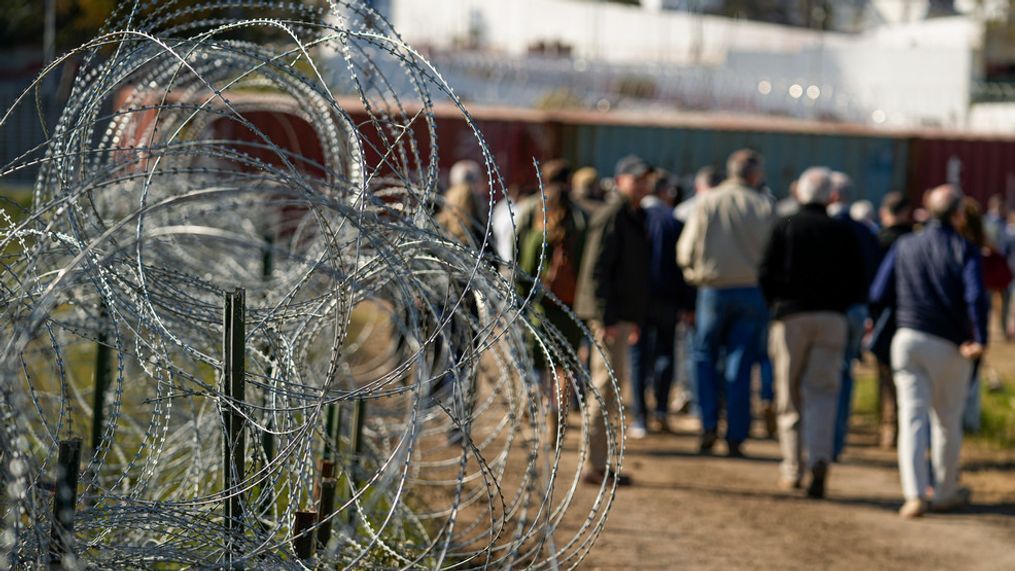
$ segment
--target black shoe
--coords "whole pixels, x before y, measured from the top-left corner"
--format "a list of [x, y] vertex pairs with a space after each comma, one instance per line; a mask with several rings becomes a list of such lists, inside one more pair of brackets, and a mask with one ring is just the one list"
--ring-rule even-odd
[[825, 497], [825, 487], [828, 468], [827, 462], [823, 461], [816, 462], [811, 471], [811, 480], [806, 492], [807, 497], [815, 499], [821, 499]]
[[728, 447], [727, 456], [730, 458], [745, 458], [745, 455], [742, 450], [742, 443], [728, 442]]
[[450, 447], [460, 447], [466, 445], [466, 432], [459, 426], [455, 425], [448, 429], [447, 435], [447, 442]]
[[710, 454], [718, 439], [716, 431], [706, 431], [700, 436], [699, 453], [702, 454]]

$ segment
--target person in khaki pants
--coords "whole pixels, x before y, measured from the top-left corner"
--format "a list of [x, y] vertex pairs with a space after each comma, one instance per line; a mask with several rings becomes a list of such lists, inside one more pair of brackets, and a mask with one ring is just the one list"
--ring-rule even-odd
[[610, 458], [617, 458], [617, 451], [609, 449], [608, 426], [619, 436], [618, 412], [620, 408], [620, 394], [612, 389], [611, 364], [620, 382], [627, 376], [629, 347], [638, 341], [638, 324], [644, 321], [649, 309], [650, 291], [650, 245], [646, 228], [645, 214], [639, 203], [648, 194], [652, 167], [638, 156], [628, 156], [618, 162], [615, 175], [616, 195], [593, 216], [589, 226], [578, 284], [575, 310], [578, 316], [588, 322], [598, 344], [606, 352], [606, 357], [593, 347], [591, 370], [592, 391], [587, 395], [591, 420], [589, 428], [589, 453], [583, 481], [588, 484], [600, 485], [609, 478], [615, 478], [618, 485], [630, 485], [630, 478], [618, 473], [616, 466], [610, 466]]
[[765, 250], [759, 274], [761, 289], [773, 314], [770, 341], [776, 384], [779, 440], [783, 458], [781, 466], [781, 486], [788, 490], [801, 488], [805, 469], [804, 456], [811, 475], [807, 496], [814, 498], [824, 497], [828, 468], [833, 452], [835, 423], [840, 380], [841, 357], [847, 342], [846, 310], [866, 297], [865, 272], [859, 244], [849, 226], [828, 216], [826, 206], [831, 193], [830, 170], [816, 166], [804, 172], [798, 181], [796, 196], [802, 207], [798, 212], [779, 221], [773, 229]]

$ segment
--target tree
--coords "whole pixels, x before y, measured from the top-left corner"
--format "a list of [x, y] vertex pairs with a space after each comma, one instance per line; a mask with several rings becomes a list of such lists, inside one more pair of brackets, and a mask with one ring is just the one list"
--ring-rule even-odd
[[[65, 51], [86, 41], [95, 35], [116, 4], [116, 0], [55, 0], [56, 28], [56, 44], [57, 52]], [[0, 11], [0, 48], [25, 47], [42, 47], [43, 30], [45, 19], [45, 3], [39, 0], [5, 0], [5, 8]]]

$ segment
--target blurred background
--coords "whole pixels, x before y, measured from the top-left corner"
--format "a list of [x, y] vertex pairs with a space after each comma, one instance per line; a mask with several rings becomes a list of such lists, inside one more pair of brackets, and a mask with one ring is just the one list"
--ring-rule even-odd
[[[592, 165], [607, 173], [618, 156], [634, 151], [676, 173], [691, 173], [701, 165], [720, 162], [731, 149], [750, 144], [768, 155], [772, 192], [783, 197], [792, 179], [809, 164], [823, 164], [855, 174], [862, 198], [876, 200], [892, 189], [918, 193], [935, 183], [960, 182], [977, 198], [999, 193], [1015, 203], [1015, 144], [1007, 140], [1015, 124], [1015, 3], [1004, 0], [429, 0], [368, 0], [411, 44], [430, 59], [481, 124], [509, 184], [533, 184], [532, 160], [563, 156], [576, 165]], [[97, 35], [117, 0], [0, 0], [0, 107], [5, 111], [48, 61]], [[21, 104], [0, 133], [0, 164], [9, 164], [27, 141], [39, 141], [44, 134], [36, 110]], [[38, 107], [53, 122], [75, 71], [73, 58], [42, 89]], [[456, 149], [458, 134], [468, 126], [449, 117], [442, 129], [442, 163], [477, 157], [477, 148]], [[345, 66], [339, 54], [319, 54], [337, 77]], [[5, 182], [34, 180], [32, 168], [5, 175]], [[326, 6], [326, 1], [305, 0], [303, 4]]]

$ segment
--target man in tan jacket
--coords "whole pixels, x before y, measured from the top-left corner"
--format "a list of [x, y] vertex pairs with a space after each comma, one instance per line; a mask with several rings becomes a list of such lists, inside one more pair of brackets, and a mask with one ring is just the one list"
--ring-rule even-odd
[[774, 219], [774, 209], [771, 200], [757, 190], [764, 179], [762, 156], [755, 151], [741, 150], [731, 154], [727, 164], [728, 180], [711, 192], [700, 197], [696, 209], [690, 217], [677, 245], [677, 258], [687, 282], [699, 288], [696, 312], [696, 332], [693, 354], [702, 424], [701, 453], [710, 453], [717, 439], [719, 410], [718, 361], [720, 354], [725, 355], [725, 398], [727, 410], [727, 428], [725, 436], [730, 457], [742, 456], [741, 445], [747, 439], [750, 425], [750, 372], [761, 351], [763, 334], [769, 318], [766, 303], [758, 287], [758, 269]]

